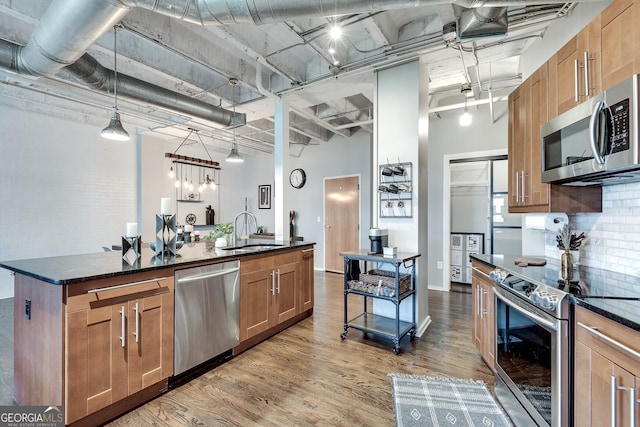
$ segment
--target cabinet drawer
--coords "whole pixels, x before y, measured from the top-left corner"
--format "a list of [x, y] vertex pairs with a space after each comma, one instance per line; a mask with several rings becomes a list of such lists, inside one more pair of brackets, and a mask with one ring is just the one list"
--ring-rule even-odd
[[575, 312], [575, 318], [576, 340], [584, 344], [608, 359], [616, 362], [617, 364], [635, 375], [640, 375], [640, 333], [582, 307], [576, 305]]
[[127, 278], [132, 281], [123, 281], [122, 277], [117, 282], [111, 281], [94, 283], [99, 285], [91, 289], [78, 289], [71, 287], [68, 292], [67, 305], [67, 313], [115, 304], [137, 298], [142, 298], [167, 293], [174, 289], [174, 283], [173, 274], [169, 277], [160, 276], [166, 272], [156, 273], [156, 277], [135, 277]]
[[489, 273], [495, 269], [495, 267], [491, 265], [478, 261], [474, 259], [472, 262], [472, 267], [475, 268], [488, 275]]

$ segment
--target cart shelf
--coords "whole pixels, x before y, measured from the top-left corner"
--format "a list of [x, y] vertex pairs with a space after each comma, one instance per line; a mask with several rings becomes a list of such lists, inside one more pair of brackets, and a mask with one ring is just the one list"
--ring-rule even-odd
[[[364, 250], [339, 253], [344, 257], [344, 330], [340, 336], [342, 340], [346, 339], [349, 328], [391, 339], [394, 345], [393, 352], [398, 355], [400, 351], [399, 341], [408, 334], [413, 338], [416, 331], [416, 315], [415, 302], [411, 299], [412, 317], [412, 322], [400, 320], [399, 315], [400, 303], [416, 293], [415, 261], [421, 254], [407, 254], [399, 253], [392, 257], [385, 257], [380, 254], [370, 254]], [[360, 272], [360, 262], [364, 262], [364, 272], [368, 272], [367, 267], [367, 262], [382, 264], [388, 264], [392, 269], [388, 275], [380, 276], [381, 281], [384, 281], [386, 295], [381, 292], [368, 292], [364, 290], [352, 288], [353, 281], [358, 279]], [[367, 298], [389, 301], [395, 305], [395, 317], [389, 317], [367, 312]], [[349, 320], [347, 316], [348, 310], [348, 294], [363, 296], [364, 301], [362, 313]], [[407, 274], [408, 274], [410, 286], [405, 291]], [[404, 282], [401, 290], [400, 280]], [[370, 274], [366, 280], [371, 280]]]

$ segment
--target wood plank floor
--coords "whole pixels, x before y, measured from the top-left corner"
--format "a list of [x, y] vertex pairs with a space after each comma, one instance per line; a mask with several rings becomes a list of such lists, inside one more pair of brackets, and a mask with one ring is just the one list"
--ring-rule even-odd
[[[429, 310], [434, 321], [423, 337], [412, 341], [407, 337], [402, 342], [402, 352], [397, 356], [392, 353], [390, 341], [365, 338], [363, 333], [350, 329], [346, 341], [339, 339], [343, 328], [343, 304], [342, 275], [316, 272], [316, 287], [314, 315], [190, 382], [114, 420], [110, 426], [152, 425], [157, 426], [393, 426], [393, 417], [389, 373], [459, 377], [478, 379], [493, 385], [493, 377], [471, 342], [471, 296], [463, 293], [429, 292]], [[354, 296], [349, 308], [362, 308], [361, 300]]]
[[[342, 276], [338, 274], [315, 272], [316, 287], [314, 315], [196, 379], [112, 421], [111, 426], [393, 426], [393, 417], [389, 373], [458, 377], [483, 380], [493, 387], [493, 377], [471, 342], [471, 296], [465, 293], [429, 291], [429, 311], [433, 322], [423, 337], [410, 341], [407, 336], [402, 342], [402, 352], [397, 356], [392, 353], [390, 341], [366, 337], [358, 331], [350, 329], [346, 341], [339, 339], [343, 328], [343, 305]], [[0, 405], [13, 405], [13, 300], [0, 300]], [[350, 316], [356, 315], [362, 304], [360, 297], [350, 296]]]

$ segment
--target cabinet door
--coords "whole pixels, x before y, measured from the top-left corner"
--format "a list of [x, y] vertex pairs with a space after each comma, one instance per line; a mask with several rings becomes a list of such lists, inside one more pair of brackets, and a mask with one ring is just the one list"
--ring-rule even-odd
[[634, 0], [616, 0], [600, 14], [601, 24], [601, 45], [602, 83], [603, 89], [609, 88], [629, 77], [633, 74], [639, 72], [640, 42], [640, 29], [638, 25], [640, 18], [639, 5], [634, 4]]
[[531, 136], [526, 140], [525, 147], [525, 174], [523, 178], [525, 181], [525, 205], [529, 206], [544, 205], [549, 205], [549, 185], [541, 181], [542, 161], [541, 157], [542, 153], [540, 127], [548, 121], [548, 91], [547, 64], [545, 64], [530, 76], [530, 107], [528, 121], [530, 128], [527, 133]]
[[276, 290], [274, 298], [275, 317], [276, 316], [274, 324], [278, 324], [295, 316], [297, 312], [297, 294], [296, 289], [298, 285], [297, 263], [291, 263], [276, 268], [274, 272], [277, 275], [276, 280]]
[[[624, 426], [637, 425], [630, 422], [631, 410], [629, 395], [631, 388], [636, 386], [635, 379], [633, 375], [581, 342], [577, 342], [575, 353], [575, 368], [574, 384], [575, 392], [574, 403], [575, 407], [574, 426], [598, 426], [611, 425], [612, 415], [614, 409], [616, 416], [616, 426]], [[613, 394], [615, 394], [616, 407], [612, 409]], [[615, 378], [617, 389], [613, 389], [612, 378]]]
[[[602, 91], [600, 68], [600, 18], [596, 17], [582, 30], [556, 53], [547, 64], [551, 69], [549, 73], [556, 77], [552, 82], [555, 86], [552, 91], [557, 102], [557, 115], [562, 114], [592, 96]], [[556, 112], [554, 107], [551, 111]]]
[[314, 304], [314, 248], [302, 250], [301, 259], [301, 263], [298, 292], [299, 300], [297, 313], [300, 313], [313, 308]]
[[265, 331], [271, 327], [270, 321], [272, 318], [271, 312], [272, 308], [272, 298], [275, 297], [275, 292], [273, 276], [273, 269], [241, 274], [240, 291], [241, 304], [240, 319], [240, 337], [241, 341], [245, 340]]
[[482, 314], [482, 351], [485, 361], [492, 371], [495, 370], [495, 332], [494, 321], [495, 317], [494, 308], [494, 303], [493, 286], [490, 282], [489, 284], [484, 283], [481, 287], [483, 291], [483, 296], [484, 300], [482, 304], [483, 313]]
[[522, 185], [520, 178], [525, 168], [525, 159], [526, 121], [527, 112], [526, 105], [526, 96], [528, 92], [528, 81], [524, 81], [522, 85], [511, 93], [508, 100], [509, 118], [508, 148], [509, 166], [510, 172], [508, 186], [510, 208], [516, 207], [522, 204]]
[[127, 343], [128, 337], [126, 329], [127, 302], [93, 308], [67, 314], [67, 359], [66, 368], [66, 422], [70, 423], [107, 406], [127, 396]]
[[132, 301], [128, 303], [129, 357], [129, 394], [132, 394], [171, 376], [173, 372], [173, 321], [174, 295], [172, 290], [164, 293]]

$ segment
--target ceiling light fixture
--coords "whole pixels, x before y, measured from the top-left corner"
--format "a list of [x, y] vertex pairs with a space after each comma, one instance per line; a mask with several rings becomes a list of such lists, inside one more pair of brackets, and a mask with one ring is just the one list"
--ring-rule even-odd
[[342, 28], [338, 25], [334, 23], [331, 27], [329, 31], [329, 33], [330, 37], [334, 40], [340, 39], [342, 35]]
[[110, 121], [108, 125], [101, 132], [101, 136], [107, 139], [119, 141], [126, 141], [130, 139], [128, 132], [123, 127], [120, 118], [120, 116], [117, 105], [117, 31], [123, 28], [121, 24], [118, 24], [113, 26], [114, 30], [114, 80], [113, 84], [114, 88], [114, 104]]
[[[237, 148], [236, 137], [236, 131], [234, 126], [233, 133], [233, 141], [231, 150], [229, 154], [226, 159], [227, 162], [234, 163], [240, 163], [244, 161], [243, 157], [239, 153]], [[231, 78], [228, 83], [233, 87], [233, 114], [235, 119], [236, 96], [235, 98], [235, 88], [239, 83], [237, 79]]]
[[464, 97], [465, 105], [464, 111], [459, 118], [459, 125], [465, 127], [471, 125], [472, 121], [472, 115], [468, 112], [467, 105], [467, 94], [471, 89], [470, 83], [462, 86], [461, 91]]

